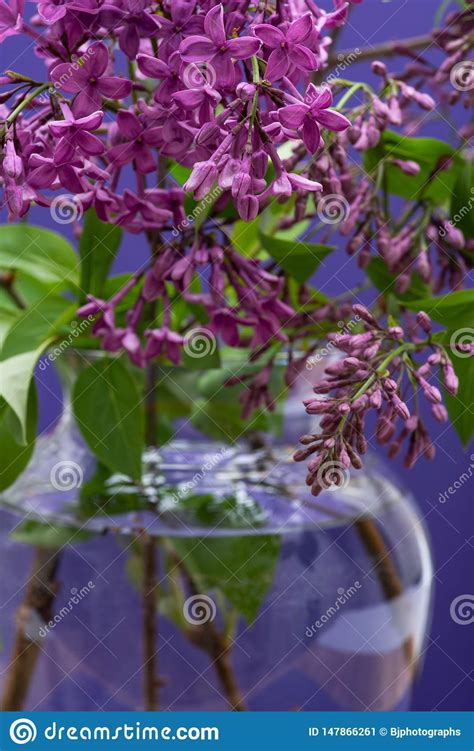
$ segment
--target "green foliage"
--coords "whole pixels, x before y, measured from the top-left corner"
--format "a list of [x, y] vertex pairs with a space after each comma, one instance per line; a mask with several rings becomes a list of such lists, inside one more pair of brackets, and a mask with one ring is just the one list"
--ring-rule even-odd
[[21, 428], [22, 442], [26, 442], [27, 403], [29, 390], [35, 366], [42, 353], [71, 320], [76, 308], [65, 299], [51, 295], [36, 306], [21, 312], [10, 325], [4, 339], [0, 355], [0, 366], [1, 370], [0, 393], [16, 414], [20, 422]]
[[454, 396], [446, 393], [445, 398], [449, 416], [464, 446], [467, 446], [474, 435], [474, 357], [460, 357], [454, 353], [450, 355], [456, 374], [459, 379], [459, 386], [458, 393]]
[[34, 546], [39, 546], [45, 548], [61, 548], [70, 544], [76, 544], [91, 537], [91, 534], [66, 525], [60, 525], [56, 523], [45, 523], [30, 519], [21, 523], [11, 534], [12, 539], [18, 542], [25, 543]]
[[451, 200], [451, 209], [450, 213], [451, 219], [457, 228], [463, 232], [466, 239], [474, 238], [474, 163], [470, 162], [465, 164], [458, 172]]
[[82, 233], [79, 244], [79, 249], [81, 261], [81, 278], [80, 285], [82, 291], [98, 296], [102, 296], [108, 275], [117, 253], [122, 239], [122, 231], [120, 227], [104, 223], [98, 219], [95, 210], [90, 209], [86, 214]]
[[272, 236], [260, 233], [260, 238], [263, 246], [284, 271], [299, 282], [304, 283], [312, 276], [326, 256], [335, 250], [335, 247], [312, 243], [307, 243], [303, 241], [282, 238], [279, 234]]
[[[460, 170], [464, 165], [463, 160], [449, 144], [434, 138], [417, 138], [409, 137], [390, 131], [385, 131], [377, 146], [367, 151], [365, 157], [365, 166], [368, 172], [373, 172], [382, 161], [384, 165], [388, 192], [410, 200], [428, 200], [438, 205], [448, 206], [451, 195]], [[389, 162], [394, 159], [415, 161], [421, 168], [418, 174], [414, 176], [406, 175], [399, 167]], [[438, 172], [443, 164], [445, 168]]]
[[36, 280], [46, 286], [53, 287], [58, 291], [62, 287], [73, 285], [77, 286], [79, 282], [78, 259], [70, 243], [63, 237], [55, 232], [24, 223], [0, 225], [0, 269], [12, 270], [29, 277], [34, 276]]
[[403, 304], [410, 309], [418, 311], [423, 310], [435, 321], [452, 330], [459, 328], [468, 327], [474, 328], [474, 289], [468, 289], [454, 292], [438, 297], [434, 297], [408, 301]]
[[376, 288], [385, 295], [391, 294], [404, 303], [426, 297], [429, 293], [429, 289], [428, 285], [424, 283], [416, 272], [412, 275], [410, 287], [403, 293], [397, 292], [395, 284], [397, 278], [390, 272], [382, 258], [374, 257], [369, 263], [367, 269], [367, 275]]
[[78, 424], [87, 443], [98, 459], [111, 469], [137, 479], [141, 478], [141, 462], [144, 445], [144, 409], [136, 383], [129, 371], [118, 358], [103, 358], [81, 373], [75, 385], [73, 395], [73, 407]]
[[24, 431], [16, 414], [4, 399], [0, 399], [0, 492], [11, 485], [26, 467], [32, 455], [34, 448], [38, 415], [36, 389], [33, 381], [30, 385], [27, 401]]
[[208, 537], [187, 539], [183, 538], [174, 538], [172, 544], [191, 571], [199, 592], [217, 591], [222, 593], [249, 624], [254, 620], [272, 582], [280, 550], [280, 538], [274, 535], [249, 535], [245, 536]]

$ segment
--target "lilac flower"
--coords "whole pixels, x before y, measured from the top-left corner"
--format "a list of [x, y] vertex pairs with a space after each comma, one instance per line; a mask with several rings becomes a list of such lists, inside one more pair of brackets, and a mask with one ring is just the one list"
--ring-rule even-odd
[[10, 0], [9, 4], [3, 0], [0, 0], [0, 43], [10, 36], [19, 33], [21, 29], [25, 0]]
[[119, 47], [130, 60], [135, 59], [139, 50], [141, 38], [151, 38], [157, 35], [160, 28], [160, 22], [157, 16], [151, 13], [149, 9], [149, 2], [145, 0], [125, 0], [122, 8], [111, 4], [105, 4], [101, 7], [99, 17], [100, 23], [107, 28], [120, 29], [119, 36]]
[[253, 37], [238, 37], [227, 40], [224, 24], [224, 11], [221, 3], [207, 12], [204, 21], [204, 29], [206, 36], [192, 35], [186, 38], [181, 44], [179, 50], [182, 59], [187, 62], [197, 62], [208, 61], [215, 71], [217, 79], [222, 86], [232, 85], [234, 73], [233, 59], [241, 60], [250, 58], [257, 53], [260, 47], [260, 41]]
[[67, 92], [77, 94], [74, 101], [73, 110], [76, 117], [82, 117], [101, 109], [103, 97], [114, 99], [123, 99], [131, 93], [132, 85], [130, 81], [116, 76], [105, 75], [109, 65], [109, 53], [107, 48], [102, 42], [89, 46], [82, 57], [74, 63], [61, 63], [53, 68], [51, 72], [51, 79], [58, 87]]
[[351, 123], [345, 116], [338, 112], [329, 108], [333, 102], [332, 92], [328, 87], [318, 90], [314, 84], [310, 84], [307, 89], [304, 102], [288, 105], [279, 110], [279, 118], [283, 127], [292, 130], [298, 130], [307, 149], [312, 155], [319, 148], [321, 140], [319, 125], [337, 132], [345, 130]]
[[161, 142], [161, 131], [159, 127], [145, 128], [138, 117], [133, 112], [122, 110], [117, 114], [117, 130], [123, 142], [109, 149], [108, 158], [115, 166], [121, 166], [133, 161], [139, 173], [148, 173], [156, 169], [156, 157], [152, 154], [151, 147], [155, 146]]
[[104, 150], [104, 145], [100, 138], [92, 134], [91, 131], [97, 130], [101, 125], [103, 118], [103, 112], [99, 111], [94, 112], [84, 117], [77, 118], [72, 114], [67, 106], [63, 104], [62, 108], [65, 119], [63, 120], [50, 121], [49, 126], [50, 131], [55, 137], [60, 139], [55, 152], [55, 160], [61, 162], [65, 162], [73, 157], [77, 149], [86, 156], [103, 154]]
[[164, 354], [173, 364], [178, 365], [181, 360], [181, 351], [184, 341], [184, 337], [166, 327], [161, 327], [163, 328], [144, 331], [147, 339], [147, 344], [144, 353], [145, 360], [150, 360]]
[[204, 26], [202, 16], [193, 15], [196, 7], [196, 0], [173, 0], [170, 5], [171, 20], [164, 17], [160, 17], [160, 25], [159, 36], [162, 41], [162, 47], [163, 59], [167, 59], [172, 53], [178, 50], [182, 41], [191, 35], [201, 34]]
[[299, 70], [306, 74], [317, 69], [318, 63], [315, 53], [304, 44], [314, 29], [313, 17], [309, 12], [291, 24], [285, 32], [278, 28], [269, 24], [257, 24], [254, 28], [254, 32], [264, 45], [272, 50], [269, 57], [265, 73], [265, 78], [272, 82], [279, 80], [288, 73], [291, 66], [295, 66]]
[[[314, 387], [316, 397], [305, 400], [306, 411], [310, 414], [321, 416], [319, 432], [301, 437], [301, 443], [305, 446], [294, 455], [298, 462], [313, 456], [308, 465], [307, 481], [315, 495], [338, 481], [331, 475], [340, 467], [360, 469], [362, 465], [360, 455], [365, 453], [364, 423], [366, 413], [372, 409], [377, 412], [376, 437], [381, 444], [389, 444], [389, 456], [393, 458], [398, 454], [404, 441], [409, 440], [405, 461], [405, 467], [412, 467], [418, 457], [434, 458], [434, 446], [419, 414], [411, 415], [403, 395], [409, 385], [413, 389], [413, 378], [419, 384], [426, 398], [432, 404], [432, 413], [437, 421], [445, 421], [446, 413], [439, 388], [428, 381], [432, 368], [441, 366], [447, 387], [454, 393], [457, 389], [457, 379], [453, 377], [452, 365], [444, 350], [431, 341], [431, 321], [424, 311], [417, 315], [417, 324], [429, 339], [420, 339], [414, 330], [411, 341], [404, 341], [405, 333], [400, 326], [383, 327], [363, 305], [353, 305], [353, 311], [364, 324], [364, 333], [329, 335], [329, 341], [346, 356], [326, 368], [325, 378]], [[435, 353], [430, 355], [423, 365], [416, 365], [415, 355], [427, 348], [435, 348]], [[401, 419], [403, 426], [399, 435], [395, 438], [397, 419]]]

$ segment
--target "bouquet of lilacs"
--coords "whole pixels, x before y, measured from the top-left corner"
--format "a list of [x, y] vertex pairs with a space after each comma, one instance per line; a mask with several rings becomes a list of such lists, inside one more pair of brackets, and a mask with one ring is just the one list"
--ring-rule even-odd
[[[67, 344], [104, 349], [107, 367], [93, 366], [95, 388], [83, 373], [75, 387], [74, 405], [81, 431], [101, 463], [138, 479], [144, 445], [156, 445], [169, 404], [153, 383], [157, 365], [179, 365], [218, 370], [229, 348], [242, 354], [238, 374], [222, 368], [220, 386], [238, 392], [238, 412], [225, 434], [232, 441], [266, 419], [323, 343], [332, 353], [325, 376], [305, 402], [307, 413], [321, 415], [319, 432], [304, 436], [296, 460], [309, 460], [308, 483], [315, 494], [341, 479], [337, 468], [360, 468], [367, 444], [367, 416], [376, 413], [375, 435], [393, 457], [407, 444], [405, 465], [435, 455], [420, 402], [427, 401], [434, 421], [452, 421], [465, 443], [472, 433], [473, 292], [468, 283], [474, 260], [474, 234], [469, 143], [474, 128], [465, 115], [454, 145], [418, 135], [425, 124], [451, 107], [463, 116], [474, 103], [473, 3], [459, 1], [427, 37], [336, 54], [333, 47], [350, 13], [356, 22], [359, 1], [309, 0], [40, 0], [29, 14], [23, 0], [0, 1], [1, 42], [16, 34], [34, 46], [39, 75], [34, 79], [13, 68], [1, 76], [0, 108], [2, 147], [1, 178], [9, 222], [0, 228], [1, 397], [3, 489], [24, 469], [33, 449], [36, 423], [35, 367], [59, 356]], [[322, 260], [332, 253], [362, 270], [365, 282], [333, 300], [319, 291]], [[147, 262], [128, 274], [111, 274], [123, 232], [136, 235], [151, 248]], [[40, 206], [60, 225], [73, 224], [79, 255], [62, 235], [27, 223], [30, 210]], [[373, 84], [345, 78], [353, 64], [366, 62]], [[282, 351], [288, 360], [283, 384], [273, 378]], [[402, 72], [391, 72], [389, 61], [395, 52], [408, 60]], [[193, 405], [179, 405], [183, 415], [193, 419]], [[132, 442], [124, 425], [136, 431]]]

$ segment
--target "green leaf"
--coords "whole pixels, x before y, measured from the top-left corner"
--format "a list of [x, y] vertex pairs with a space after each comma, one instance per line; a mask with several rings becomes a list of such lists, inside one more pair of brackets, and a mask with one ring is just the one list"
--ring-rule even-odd
[[450, 354], [454, 369], [459, 379], [459, 385], [458, 392], [454, 397], [445, 391], [445, 400], [449, 416], [464, 446], [467, 446], [474, 434], [474, 357], [461, 357], [453, 352]]
[[70, 321], [75, 311], [76, 306], [61, 298], [50, 296], [36, 306], [26, 310], [18, 316], [10, 327], [5, 337], [0, 355], [0, 394], [12, 408], [20, 421], [22, 433], [22, 441], [26, 443], [26, 423], [28, 394], [35, 366], [42, 353], [61, 331], [64, 325]]
[[464, 446], [467, 446], [474, 434], [474, 357], [452, 349], [451, 344], [463, 342], [463, 334], [467, 334], [466, 340], [472, 340], [472, 327], [462, 327], [459, 329], [438, 331], [433, 337], [437, 343], [445, 346], [459, 381], [458, 391], [456, 395], [451, 395], [445, 390], [445, 401], [450, 419]]
[[100, 221], [94, 209], [90, 209], [86, 214], [83, 231], [79, 243], [79, 249], [81, 261], [81, 281], [80, 285], [82, 290], [97, 296], [101, 296], [111, 267], [114, 261], [122, 239], [122, 231], [120, 227], [104, 223]]
[[455, 184], [451, 202], [451, 210], [450, 215], [452, 224], [462, 231], [466, 239], [474, 238], [474, 163], [471, 162], [466, 164], [459, 170]]
[[268, 518], [266, 511], [249, 496], [244, 497], [232, 496], [218, 497], [212, 494], [195, 494], [182, 496], [173, 504], [173, 513], [182, 517], [185, 513], [185, 523], [189, 526], [203, 526], [215, 529], [219, 526], [236, 529], [253, 529], [264, 524]]
[[26, 467], [33, 453], [36, 435], [37, 419], [38, 415], [36, 389], [33, 381], [30, 385], [27, 403], [25, 426], [25, 439], [23, 443], [21, 425], [15, 412], [4, 400], [0, 398], [0, 492], [11, 485]]
[[18, 542], [25, 543], [34, 546], [38, 546], [46, 548], [60, 548], [70, 544], [86, 540], [92, 536], [92, 534], [84, 531], [79, 531], [73, 527], [65, 526], [54, 523], [43, 523], [33, 520], [26, 520], [11, 533], [12, 539]]
[[254, 620], [272, 583], [280, 549], [280, 538], [270, 534], [214, 538], [207, 537], [190, 539], [174, 538], [172, 544], [190, 569], [201, 593], [214, 590], [222, 592], [249, 624]]
[[401, 301], [419, 300], [429, 294], [429, 289], [428, 285], [424, 283], [415, 271], [412, 275], [410, 287], [403, 293], [397, 292], [395, 284], [397, 278], [390, 272], [382, 258], [374, 257], [369, 263], [367, 269], [367, 274], [370, 280], [378, 290], [385, 294], [391, 294]]
[[[380, 162], [385, 161], [387, 188], [389, 192], [411, 200], [429, 199], [439, 205], [449, 205], [450, 198], [460, 165], [464, 162], [461, 158], [449, 144], [434, 138], [412, 138], [390, 131], [385, 131], [378, 145], [365, 153], [365, 167], [368, 172], [373, 172]], [[419, 173], [413, 176], [407, 175], [398, 167], [389, 162], [394, 159], [415, 161], [421, 168]], [[452, 163], [445, 169], [439, 172], [433, 180], [428, 180], [434, 171], [438, 169], [442, 161], [452, 158]]]
[[240, 253], [245, 256], [251, 256], [260, 246], [259, 230], [260, 224], [260, 215], [249, 223], [243, 220], [238, 220], [234, 223], [231, 238], [232, 245]]
[[309, 279], [313, 274], [327, 255], [334, 251], [335, 247], [301, 241], [297, 241], [290, 239], [283, 239], [279, 236], [271, 236], [260, 232], [260, 238], [263, 246], [284, 271], [299, 282], [303, 283]]
[[30, 277], [33, 268], [35, 279], [49, 286], [57, 285], [57, 289], [67, 286], [77, 286], [79, 282], [78, 259], [70, 243], [63, 237], [55, 232], [31, 225], [22, 223], [0, 226], [0, 269], [7, 269], [25, 273]]
[[140, 395], [133, 377], [120, 360], [114, 358], [100, 360], [81, 373], [75, 385], [73, 396], [73, 406], [77, 421], [85, 440], [99, 460], [116, 472], [124, 473], [134, 479], [141, 478], [141, 463], [144, 444], [144, 413]]
[[111, 474], [110, 469], [100, 463], [94, 476], [81, 487], [80, 496], [79, 511], [82, 518], [95, 517], [102, 514], [110, 516], [148, 509], [147, 501], [139, 487], [128, 477], [122, 474]]
[[405, 306], [416, 311], [423, 310], [435, 321], [452, 330], [465, 328], [466, 327], [474, 328], [474, 289], [468, 289], [450, 293], [443, 296], [405, 302]]

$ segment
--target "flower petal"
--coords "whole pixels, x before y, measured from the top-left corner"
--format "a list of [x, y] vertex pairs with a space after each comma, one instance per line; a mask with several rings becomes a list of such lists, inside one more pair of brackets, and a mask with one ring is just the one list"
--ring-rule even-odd
[[283, 127], [293, 129], [301, 126], [308, 111], [308, 107], [303, 104], [295, 104], [284, 107], [279, 110], [279, 118]]
[[217, 47], [222, 47], [226, 41], [226, 36], [224, 24], [224, 13], [222, 4], [219, 4], [210, 10], [206, 15], [204, 22], [204, 30], [207, 35]]
[[208, 60], [212, 57], [215, 52], [215, 44], [206, 37], [193, 35], [182, 41], [179, 50], [182, 59], [186, 62], [196, 62]]
[[247, 59], [256, 54], [260, 48], [261, 44], [260, 39], [248, 36], [234, 39], [227, 42], [226, 48], [231, 57], [238, 59]]
[[309, 153], [314, 154], [320, 146], [320, 133], [319, 128], [315, 120], [311, 116], [306, 116], [304, 120], [302, 131], [302, 139]]
[[270, 54], [265, 74], [265, 78], [272, 82], [276, 81], [282, 78], [288, 71], [290, 63], [287, 51], [284, 48], [278, 47]]
[[104, 76], [98, 81], [97, 88], [103, 96], [113, 99], [121, 99], [126, 97], [131, 93], [132, 87], [131, 81], [115, 76]]
[[286, 35], [287, 42], [290, 44], [297, 44], [303, 42], [309, 35], [314, 28], [313, 17], [309, 12], [292, 23], [289, 28]]
[[337, 111], [329, 109], [323, 109], [313, 115], [319, 124], [333, 131], [342, 131], [348, 128], [351, 124], [347, 117]]
[[253, 29], [256, 36], [268, 47], [275, 48], [285, 41], [285, 35], [279, 28], [266, 24], [257, 24]]
[[318, 67], [318, 62], [314, 53], [310, 50], [302, 45], [296, 45], [291, 49], [290, 56], [291, 63], [298, 68], [308, 72], [316, 70]]

